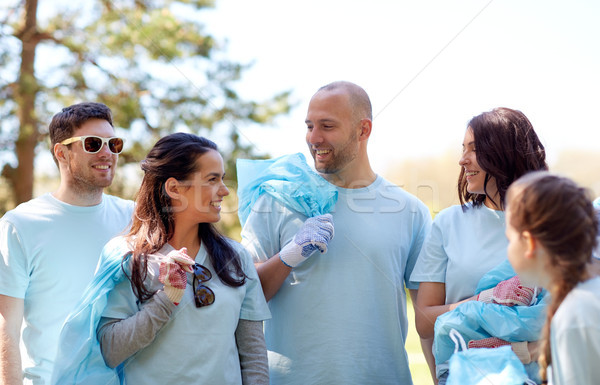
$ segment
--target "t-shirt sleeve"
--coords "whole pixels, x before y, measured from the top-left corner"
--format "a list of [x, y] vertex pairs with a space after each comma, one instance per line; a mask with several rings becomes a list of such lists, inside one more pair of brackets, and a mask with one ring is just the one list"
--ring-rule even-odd
[[263, 262], [280, 252], [281, 248], [291, 240], [306, 218], [299, 214], [292, 211], [278, 202], [267, 194], [263, 194], [255, 203], [241, 232], [242, 244], [249, 252], [255, 262]]
[[448, 261], [448, 257], [444, 249], [444, 241], [441, 221], [436, 217], [431, 227], [431, 230], [426, 237], [417, 260], [415, 267], [410, 277], [410, 282], [445, 282], [446, 269]]
[[432, 220], [429, 211], [425, 205], [418, 202], [415, 212], [416, 219], [413, 223], [414, 230], [413, 228], [414, 234], [409, 255], [408, 258], [404, 276], [407, 288], [410, 289], [418, 289], [418, 282], [411, 281], [411, 277], [426, 238], [430, 232]]
[[29, 282], [29, 262], [27, 254], [23, 248], [17, 229], [11, 223], [6, 220], [0, 220], [0, 294], [17, 298], [24, 298]]
[[271, 314], [267, 305], [260, 281], [256, 270], [253, 263], [252, 258], [248, 252], [240, 247], [241, 250], [238, 250], [243, 265], [244, 271], [248, 277], [245, 284], [246, 288], [246, 292], [242, 304], [240, 311], [240, 319], [243, 319], [253, 321], [260, 321], [271, 318]]

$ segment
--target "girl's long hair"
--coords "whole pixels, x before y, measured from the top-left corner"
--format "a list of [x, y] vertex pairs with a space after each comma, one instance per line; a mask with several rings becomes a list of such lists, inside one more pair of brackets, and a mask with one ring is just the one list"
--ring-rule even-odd
[[[471, 201], [475, 207], [481, 206], [488, 196], [497, 207], [503, 208], [506, 192], [511, 183], [527, 172], [548, 169], [545, 150], [528, 118], [521, 111], [500, 107], [473, 117], [467, 126], [472, 130], [475, 144], [477, 163], [486, 174], [484, 182], [484, 188], [485, 194], [473, 194], [467, 191], [467, 181], [464, 167], [462, 167], [458, 180], [458, 192], [460, 203], [465, 211], [467, 202]], [[491, 177], [495, 178], [499, 195], [499, 202], [495, 202], [487, 193], [487, 184]]]
[[[188, 180], [197, 171], [196, 160], [202, 155], [211, 150], [218, 151], [216, 144], [208, 139], [187, 133], [176, 133], [161, 138], [150, 151], [140, 165], [145, 174], [137, 195], [132, 225], [128, 237], [133, 247], [131, 258], [131, 280], [133, 291], [140, 301], [147, 301], [154, 293], [145, 288], [144, 281], [147, 276], [148, 255], [156, 253], [173, 237], [175, 224], [171, 199], [165, 189], [166, 180], [172, 177], [180, 181]], [[200, 223], [198, 229], [199, 238], [206, 249], [211, 262], [222, 282], [232, 287], [243, 286], [247, 277], [243, 270], [239, 256], [226, 237], [220, 234], [211, 223]]]
[[542, 345], [539, 361], [541, 378], [546, 381], [546, 369], [551, 363], [550, 331], [552, 318], [568, 293], [579, 283], [585, 280], [588, 265], [591, 261], [592, 253], [597, 243], [598, 219], [587, 190], [578, 186], [570, 179], [545, 172], [536, 172], [527, 175], [515, 182], [509, 190], [509, 208], [511, 216], [511, 225], [519, 232], [528, 231], [543, 247], [547, 251], [550, 265], [559, 272], [558, 277], [548, 289], [551, 295], [552, 300], [547, 310], [547, 318], [542, 334]]

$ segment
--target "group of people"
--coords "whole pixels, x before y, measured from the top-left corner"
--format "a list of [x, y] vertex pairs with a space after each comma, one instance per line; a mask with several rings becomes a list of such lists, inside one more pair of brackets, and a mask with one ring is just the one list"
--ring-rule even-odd
[[[449, 363], [434, 356], [435, 332], [446, 315], [476, 301], [481, 306], [530, 306], [546, 292], [551, 298], [540, 338], [513, 341], [498, 336], [470, 341], [470, 348], [510, 345], [523, 363], [539, 362], [539, 382], [558, 384], [592, 384], [600, 372], [595, 364], [600, 358], [600, 335], [596, 320], [600, 315], [600, 283], [593, 255], [597, 246], [598, 217], [587, 191], [568, 179], [548, 172], [544, 148], [527, 117], [517, 109], [497, 108], [473, 117], [465, 129], [458, 181], [459, 205], [446, 208], [433, 219], [423, 202], [377, 174], [371, 167], [366, 146], [372, 132], [372, 108], [367, 92], [353, 83], [341, 81], [322, 86], [310, 99], [306, 119], [306, 138], [316, 172], [337, 195], [331, 212], [309, 217], [268, 194], [259, 196], [243, 224], [240, 244], [225, 237], [215, 228], [227, 190], [223, 160], [212, 140], [180, 132], [160, 138], [141, 163], [144, 176], [134, 203], [102, 193], [111, 184], [124, 140], [115, 136], [110, 109], [100, 103], [81, 103], [66, 108], [54, 116], [49, 128], [52, 151], [62, 178], [58, 189], [18, 206], [0, 218], [0, 384], [7, 384], [284, 384], [412, 384], [405, 344], [408, 328], [406, 292], [411, 296], [422, 347], [435, 383], [444, 384], [449, 375]], [[510, 263], [515, 272], [494, 286], [478, 291], [479, 280], [501, 263]]]

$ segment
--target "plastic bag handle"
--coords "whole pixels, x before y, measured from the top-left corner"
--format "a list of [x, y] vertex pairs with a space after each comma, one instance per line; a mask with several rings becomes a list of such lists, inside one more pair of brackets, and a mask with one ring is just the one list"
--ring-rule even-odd
[[541, 291], [536, 285], [534, 288], [534, 292], [531, 300], [529, 306], [530, 306], [534, 305], [537, 301], [537, 297], [538, 295]]
[[463, 337], [462, 336], [456, 329], [451, 329], [449, 333], [449, 336], [455, 344], [455, 348], [454, 353], [457, 353], [459, 350], [459, 346], [463, 351], [467, 351], [467, 347]]

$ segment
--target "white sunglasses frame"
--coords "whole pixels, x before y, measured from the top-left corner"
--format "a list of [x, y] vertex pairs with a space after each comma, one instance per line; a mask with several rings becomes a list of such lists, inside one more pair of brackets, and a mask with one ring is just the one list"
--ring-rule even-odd
[[[102, 149], [105, 144], [111, 153], [116, 155], [120, 154], [123, 150], [125, 142], [125, 139], [120, 137], [111, 137], [107, 138], [94, 135], [87, 135], [83, 136], [72, 137], [64, 140], [59, 144], [66, 145], [71, 144], [75, 142], [80, 141], [82, 145], [83, 150], [87, 153], [94, 154], [98, 153]], [[85, 140], [90, 137], [95, 138], [101, 139], [102, 143], [98, 150], [94, 152], [88, 151], [85, 147]], [[109, 143], [111, 139], [120, 139], [123, 143], [123, 147], [120, 152], [116, 153], [111, 150]]]

